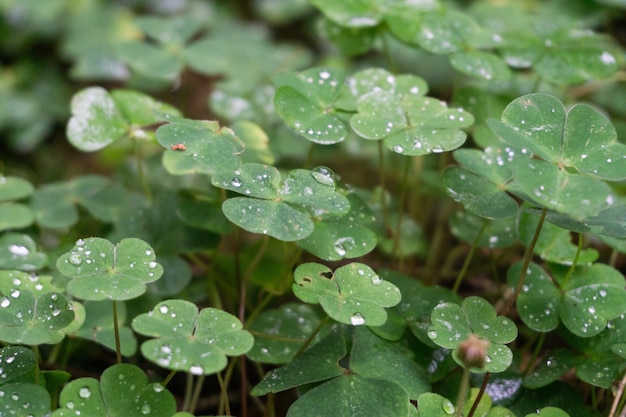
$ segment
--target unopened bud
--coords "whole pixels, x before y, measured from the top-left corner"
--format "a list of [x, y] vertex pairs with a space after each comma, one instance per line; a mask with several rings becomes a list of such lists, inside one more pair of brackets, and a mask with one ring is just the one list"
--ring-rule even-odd
[[479, 338], [472, 333], [458, 346], [457, 355], [460, 360], [465, 366], [467, 368], [473, 367], [474, 368], [484, 368], [487, 358], [487, 353], [489, 346], [489, 341]]

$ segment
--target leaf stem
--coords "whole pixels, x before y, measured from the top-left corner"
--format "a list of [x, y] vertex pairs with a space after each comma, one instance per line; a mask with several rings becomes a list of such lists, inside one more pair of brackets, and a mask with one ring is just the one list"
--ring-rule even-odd
[[153, 197], [148, 183], [146, 178], [143, 161], [143, 156], [141, 152], [141, 145], [139, 140], [133, 138], [134, 152], [135, 159], [137, 167], [137, 173], [145, 195], [148, 200], [152, 201]]
[[327, 314], [325, 317], [320, 323], [317, 327], [309, 336], [304, 342], [303, 344], [294, 356], [294, 358], [298, 356], [304, 352], [308, 347], [311, 343], [315, 337], [321, 330], [325, 324], [329, 321], [330, 318]]
[[379, 172], [380, 190], [380, 198], [381, 212], [385, 229], [389, 233], [391, 229], [389, 226], [389, 219], [387, 207], [386, 196], [386, 175], [384, 167], [384, 151], [382, 141], [378, 141]]
[[401, 246], [401, 239], [402, 223], [404, 212], [404, 207], [407, 195], [407, 181], [411, 163], [411, 158], [405, 158], [405, 164], [401, 181], [398, 208], [397, 219], [393, 236], [393, 241], [392, 256], [396, 255], [396, 251], [400, 250], [400, 252], [397, 256], [399, 260], [399, 269], [402, 270], [404, 261], [404, 258]]
[[221, 391], [220, 396], [220, 406], [219, 404], [218, 414], [222, 414], [226, 413], [227, 415], [231, 415], [230, 405], [229, 401], [227, 388], [227, 384], [224, 380], [221, 372], [218, 372], [216, 376], [217, 376], [218, 382], [220, 386]]
[[112, 300], [113, 318], [114, 332], [116, 351], [116, 358], [118, 364], [122, 363], [121, 352], [121, 347], [119, 329], [118, 321], [117, 300]]
[[[617, 391], [615, 394], [608, 417], [613, 417], [616, 415], [619, 404], [624, 398], [623, 394], [626, 386], [626, 372], [623, 377], [619, 383]], [[622, 410], [626, 412], [626, 407]]]
[[177, 373], [177, 371], [175, 370], [171, 370], [169, 374], [167, 376], [161, 383], [162, 386], [164, 387], [168, 386], [167, 385], [170, 381]]
[[543, 347], [543, 345], [545, 341], [545, 337], [546, 333], [542, 332], [539, 336], [537, 343], [529, 360], [527, 365], [523, 371], [522, 370], [522, 375], [525, 377], [532, 368]]
[[467, 255], [464, 262], [462, 267], [458, 274], [452, 290], [453, 293], [457, 294], [461, 283], [467, 272], [472, 259], [479, 241], [483, 234], [489, 219], [484, 219], [481, 227], [477, 235], [472, 243], [470, 250]]
[[532, 239], [525, 253], [525, 255], [519, 281], [514, 293], [510, 298], [504, 308], [504, 315], [508, 315], [510, 309], [515, 302], [523, 286], [524, 282], [527, 272], [534, 250], [536, 244], [540, 234], [545, 218], [547, 214], [547, 208], [544, 207]]
[[471, 408], [468, 413], [467, 417], [472, 417], [474, 414], [480, 402], [480, 401], [486, 390], [487, 385], [490, 378], [490, 372], [486, 372], [485, 374], [480, 388], [473, 403]]
[[196, 381], [191, 399], [188, 411], [194, 415], [195, 411], [204, 382], [205, 378], [205, 375], [199, 375]]
[[578, 241], [577, 250], [571, 266], [568, 270], [567, 274], [566, 275], [563, 279], [560, 284], [560, 288], [561, 287], [565, 286], [570, 279], [577, 265], [581, 251], [582, 251], [583, 241], [583, 237], [582, 233], [578, 233]]
[[463, 410], [469, 390], [469, 381], [470, 373], [467, 368], [463, 368], [463, 372], [459, 389], [455, 410], [455, 417], [463, 417]]

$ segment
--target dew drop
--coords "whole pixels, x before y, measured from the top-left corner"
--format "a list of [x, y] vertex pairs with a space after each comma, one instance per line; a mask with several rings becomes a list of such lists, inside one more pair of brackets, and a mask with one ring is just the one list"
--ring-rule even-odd
[[30, 254], [30, 251], [26, 246], [17, 244], [11, 244], [8, 249], [11, 253], [16, 256], [26, 256]]
[[428, 337], [433, 340], [437, 338], [438, 336], [437, 332], [434, 330], [429, 330], [427, 333]]
[[159, 308], [159, 312], [162, 314], [167, 314], [169, 311], [169, 307], [166, 305], [161, 305]]
[[445, 413], [449, 415], [450, 415], [454, 414], [455, 410], [455, 409], [454, 405], [449, 401], [450, 400], [444, 399], [442, 403], [442, 408]]
[[151, 412], [151, 408], [149, 404], [146, 403], [142, 405], [141, 409], [141, 413], [145, 415], [147, 415]]
[[335, 184], [334, 180], [335, 176], [334, 172], [330, 168], [323, 166], [319, 166], [312, 169], [311, 173], [315, 180], [324, 185], [330, 186], [334, 186]]
[[203, 368], [199, 365], [194, 365], [190, 367], [190, 372], [195, 375], [202, 375], [203, 373]]
[[241, 187], [242, 183], [240, 179], [236, 177], [232, 179], [230, 183], [232, 186], [237, 188]]
[[365, 324], [365, 318], [359, 313], [355, 313], [355, 314], [351, 316], [351, 324], [355, 326]]
[[86, 399], [90, 397], [91, 395], [91, 390], [89, 389], [90, 388], [85, 386], [85, 387], [80, 388], [79, 392], [79, 396], [84, 399]]
[[7, 308], [11, 303], [11, 302], [7, 297], [3, 297], [0, 302], [0, 307], [5, 308]]
[[400, 154], [403, 153], [404, 149], [403, 146], [399, 145], [394, 145], [393, 150], [395, 152]]
[[148, 263], [148, 267], [151, 269], [153, 269], [157, 266], [157, 262], [153, 261], [152, 261]]

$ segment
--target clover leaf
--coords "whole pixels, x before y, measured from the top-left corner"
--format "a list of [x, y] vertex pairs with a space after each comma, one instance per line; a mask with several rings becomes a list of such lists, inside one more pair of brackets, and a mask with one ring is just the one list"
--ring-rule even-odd
[[51, 405], [51, 400], [50, 395], [44, 387], [31, 383], [16, 383], [10, 384], [0, 385], [0, 398], [3, 398], [0, 402], [0, 415], [15, 416], [21, 416], [44, 417], [49, 416]]
[[0, 174], [0, 231], [25, 227], [33, 223], [34, 219], [34, 215], [31, 208], [23, 204], [15, 201], [28, 197], [32, 194], [34, 189], [31, 183], [26, 180], [14, 176], [5, 177]]
[[283, 241], [296, 241], [308, 236], [313, 232], [314, 226], [310, 216], [320, 216], [326, 214], [344, 215], [349, 211], [350, 203], [343, 195], [335, 191], [334, 173], [326, 167], [319, 167], [312, 170], [292, 170], [281, 182], [281, 176], [277, 169], [271, 166], [254, 163], [247, 163], [234, 170], [220, 172], [212, 178], [212, 184], [250, 197], [236, 197], [226, 200], [222, 207], [224, 213], [229, 220], [246, 230], [256, 233], [267, 234]]
[[64, 228], [74, 225], [79, 219], [78, 205], [84, 208], [97, 219], [107, 222], [116, 221], [122, 213], [132, 208], [146, 207], [147, 201], [141, 194], [128, 190], [118, 183], [113, 183], [106, 177], [95, 175], [84, 175], [72, 180], [47, 184], [38, 188], [32, 198], [32, 204], [38, 224], [44, 227], [53, 228]]
[[149, 360], [168, 369], [186, 371], [196, 375], [211, 374], [221, 371], [227, 364], [226, 355], [234, 356], [243, 354], [250, 350], [254, 342], [252, 335], [243, 329], [240, 321], [229, 313], [213, 308], [206, 308], [199, 311], [196, 305], [184, 300], [168, 300], [157, 304], [150, 312], [136, 316], [132, 323], [133, 330], [144, 335], [156, 337], [141, 344], [141, 352]]
[[399, 289], [394, 285], [385, 281], [368, 266], [360, 263], [353, 263], [340, 267], [333, 273], [330, 269], [323, 265], [315, 263], [306, 263], [298, 266], [294, 273], [293, 291], [298, 298], [308, 303], [319, 304], [330, 317], [342, 323], [356, 325], [380, 326], [384, 324], [387, 318], [386, 308], [394, 306], [400, 302], [401, 296]]
[[212, 121], [200, 121], [169, 117], [171, 122], [160, 127], [156, 132], [156, 139], [163, 146], [167, 148], [163, 156], [163, 164], [170, 173], [178, 175], [200, 172], [211, 175], [217, 172], [225, 170], [233, 170], [240, 165], [239, 154], [243, 152], [244, 148], [243, 142], [238, 138], [231, 129], [219, 126], [219, 123]]
[[65, 336], [65, 329], [75, 320], [74, 305], [60, 292], [43, 292], [40, 288], [41, 284], [30, 281], [29, 277], [25, 277], [18, 271], [3, 271], [0, 275], [0, 330], [0, 340], [9, 343], [34, 345], [41, 344], [54, 344], [60, 342]]
[[506, 193], [506, 187], [512, 176], [509, 165], [520, 152], [510, 147], [495, 147], [489, 147], [482, 151], [470, 149], [459, 149], [454, 152], [453, 156], [463, 167], [450, 167], [444, 172], [443, 183], [448, 193], [454, 200], [459, 202], [470, 212], [483, 218], [504, 218], [514, 216], [518, 210], [518, 203]]
[[465, 366], [463, 362], [458, 356], [461, 344], [471, 336], [487, 342], [486, 356], [483, 368], [471, 367], [470, 370], [474, 372], [489, 372], [494, 373], [504, 371], [510, 364], [513, 358], [511, 350], [505, 344], [515, 339], [517, 335], [517, 328], [512, 321], [504, 317], [498, 317], [492, 305], [481, 297], [472, 296], [464, 299], [460, 306], [457, 304], [448, 302], [437, 305], [432, 312], [431, 319], [432, 323], [428, 331], [429, 338], [439, 346], [449, 349], [453, 349], [453, 357], [458, 364]]
[[67, 125], [67, 136], [70, 143], [79, 150], [86, 152], [97, 151], [124, 137], [144, 138], [149, 136], [146, 132], [138, 127], [160, 122], [160, 118], [150, 111], [155, 110], [174, 115], [179, 115], [179, 111], [170, 106], [155, 100], [149, 96], [138, 92], [121, 90], [117, 92], [110, 93], [100, 87], [90, 87], [77, 92], [72, 99], [71, 106], [72, 116]]
[[512, 146], [524, 148], [546, 161], [561, 167], [570, 167], [596, 178], [614, 181], [626, 179], [626, 145], [618, 141], [616, 130], [608, 118], [589, 105], [577, 104], [567, 111], [561, 101], [551, 95], [539, 93], [522, 96], [514, 100], [505, 108], [500, 121], [492, 119], [487, 122], [495, 133]]
[[96, 301], [108, 299], [120, 301], [138, 297], [146, 291], [146, 284], [155, 281], [160, 278], [163, 273], [163, 268], [156, 260], [154, 250], [145, 242], [136, 238], [123, 239], [116, 246], [106, 239], [98, 238], [78, 239], [73, 248], [58, 259], [56, 265], [60, 272], [73, 279], [67, 284], [67, 292], [79, 298]]
[[32, 350], [22, 346], [8, 346], [0, 349], [0, 386], [4, 384], [26, 382], [34, 382], [36, 361], [34, 352]]
[[400, 94], [382, 90], [375, 90], [360, 97], [357, 103], [357, 113], [350, 118], [350, 124], [353, 130], [361, 137], [372, 140], [383, 140], [386, 147], [394, 152], [405, 155], [422, 155], [447, 151], [457, 148], [465, 142], [466, 135], [461, 128], [470, 126], [474, 120], [472, 115], [459, 108], [450, 110], [445, 103], [437, 99], [423, 96], [423, 92], [418, 88], [405, 90]]
[[66, 417], [79, 415], [87, 415], [91, 417], [142, 417], [146, 415], [161, 417], [171, 417], [176, 411], [176, 402], [174, 396], [159, 383], [149, 383], [148, 376], [139, 367], [129, 364], [116, 364], [106, 369], [102, 374], [100, 381], [93, 378], [84, 377], [73, 380], [63, 388], [59, 400], [60, 408], [52, 413], [51, 417]]
[[313, 307], [305, 304], [299, 304], [289, 303], [277, 309], [267, 310], [260, 314], [252, 323], [249, 330], [254, 336], [255, 344], [247, 354], [247, 358], [264, 363], [282, 364], [290, 362], [294, 357], [302, 345], [320, 323], [320, 317]]
[[[606, 328], [608, 322], [626, 312], [626, 291], [624, 287], [624, 278], [620, 272], [603, 263], [577, 267], [568, 275], [568, 268], [554, 266], [552, 272], [554, 280], [538, 265], [531, 263], [517, 301], [517, 308], [523, 322], [533, 330], [544, 332], [551, 331], [557, 327], [560, 319], [568, 330], [580, 337], [588, 337], [596, 335]], [[520, 276], [521, 264], [517, 262], [508, 269], [507, 278], [510, 285], [516, 287]]]
[[26, 271], [34, 271], [40, 269], [47, 264], [48, 259], [45, 253], [38, 252], [36, 244], [29, 235], [14, 233], [7, 233], [0, 236], [0, 268], [7, 269], [18, 269]]
[[290, 73], [281, 74], [273, 80], [277, 86], [274, 102], [277, 114], [284, 120], [287, 125], [312, 142], [322, 144], [331, 144], [343, 141], [348, 133], [346, 123], [333, 107], [333, 103], [337, 100], [346, 76], [342, 70], [324, 67], [319, 68], [312, 68], [296, 74]]

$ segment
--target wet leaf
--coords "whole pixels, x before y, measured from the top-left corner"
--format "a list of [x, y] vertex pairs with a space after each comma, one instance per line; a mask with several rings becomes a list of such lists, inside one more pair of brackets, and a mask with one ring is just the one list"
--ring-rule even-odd
[[332, 68], [322, 67], [320, 68], [312, 68], [297, 74], [281, 74], [274, 80], [277, 87], [274, 103], [277, 113], [288, 126], [312, 142], [322, 144], [331, 144], [343, 141], [348, 133], [347, 127], [344, 121], [332, 106], [338, 96], [345, 79], [344, 71]]
[[54, 292], [36, 293], [28, 289], [28, 283], [10, 274], [1, 274], [0, 279], [0, 327], [2, 331], [0, 336], [1, 340], [8, 343], [33, 345], [42, 344], [54, 344], [60, 342], [65, 336], [65, 330], [75, 319], [73, 304], [62, 293]]
[[512, 217], [497, 219], [483, 219], [468, 212], [460, 211], [454, 213], [450, 218], [450, 230], [456, 236], [471, 244], [475, 242], [481, 229], [482, 233], [479, 238], [477, 243], [477, 247], [490, 248], [504, 248], [512, 246], [517, 240], [518, 236], [516, 232], [516, 218]]
[[154, 250], [145, 242], [136, 238], [123, 239], [116, 246], [106, 239], [98, 238], [78, 239], [72, 250], [62, 255], [57, 261], [56, 265], [60, 272], [73, 279], [67, 284], [67, 291], [77, 297], [87, 300], [126, 300], [138, 297], [146, 291], [146, 284], [153, 282], [160, 278], [163, 273], [163, 268], [156, 260]]
[[342, 375], [344, 371], [339, 362], [347, 353], [345, 335], [342, 330], [335, 328], [328, 335], [283, 366], [268, 372], [260, 383], [252, 389], [251, 394], [257, 396], [278, 392], [302, 385], [322, 381]]
[[14, 233], [6, 233], [0, 236], [0, 268], [7, 269], [17, 269], [25, 271], [34, 271], [42, 268], [47, 264], [48, 260], [46, 253], [38, 252], [36, 244], [29, 235]]
[[49, 394], [43, 386], [30, 383], [11, 383], [9, 384], [0, 385], [0, 398], [3, 398], [0, 402], [0, 415], [15, 416], [21, 416], [44, 417], [48, 416], [51, 408], [51, 399]]
[[[548, 274], [535, 264], [531, 263], [518, 300], [518, 311], [525, 324], [538, 331], [551, 331], [559, 324], [559, 318], [571, 332], [580, 337], [590, 337], [596, 335], [606, 328], [608, 322], [626, 312], [626, 291], [624, 287], [624, 277], [616, 270], [607, 265], [599, 264], [576, 267], [570, 274], [567, 267], [553, 268], [554, 279], [561, 285], [559, 290]], [[516, 287], [519, 280], [521, 265], [517, 263], [510, 267], [507, 278], [511, 286]]]
[[[156, 123], [159, 119], [150, 113], [152, 109], [179, 116], [179, 111], [172, 107], [159, 102], [144, 94], [134, 91], [122, 90], [112, 94], [100, 87], [88, 87], [75, 94], [71, 103], [72, 116], [68, 122], [66, 134], [70, 143], [79, 150], [86, 152], [97, 151], [124, 137], [132, 137], [143, 138], [143, 132], [133, 132], [136, 124], [149, 124]], [[142, 110], [136, 113], [134, 111], [138, 106]], [[137, 104], [140, 100], [141, 106]]]
[[88, 415], [94, 417], [143, 417], [147, 415], [161, 417], [171, 417], [176, 411], [176, 403], [173, 395], [159, 383], [149, 383], [147, 375], [137, 366], [129, 364], [116, 364], [106, 369], [102, 374], [100, 382], [93, 378], [79, 378], [72, 381], [63, 388], [59, 400], [60, 408], [52, 412], [52, 417], [66, 417], [79, 415]]
[[489, 80], [508, 80], [511, 76], [511, 71], [503, 59], [494, 54], [481, 51], [470, 51], [453, 54], [450, 58], [450, 62], [453, 67], [460, 72], [473, 77]]
[[226, 312], [213, 308], [205, 308], [199, 311], [195, 304], [184, 300], [167, 300], [157, 304], [150, 312], [136, 316], [132, 323], [133, 330], [144, 335], [154, 337], [141, 345], [141, 352], [149, 360], [166, 369], [187, 371], [195, 375], [204, 375], [216, 373], [225, 368], [227, 363], [227, 356], [236, 356], [247, 353], [255, 341], [250, 333], [242, 329], [242, 324], [237, 318]]
[[2, 389], [2, 385], [13, 383], [35, 382], [35, 370], [36, 362], [35, 355], [32, 350], [22, 346], [8, 346], [0, 349], [0, 389]]
[[250, 359], [263, 363], [284, 364], [290, 362], [303, 344], [321, 322], [319, 315], [311, 306], [302, 304], [289, 303], [278, 308], [264, 311], [251, 324], [249, 330], [255, 338], [255, 344], [247, 354]]
[[400, 302], [401, 294], [397, 287], [390, 283], [385, 281], [368, 266], [360, 263], [353, 263], [340, 267], [334, 273], [328, 268], [318, 263], [306, 263], [298, 266], [295, 271], [293, 289], [295, 295], [305, 302], [315, 304], [320, 303], [325, 312], [332, 318], [342, 323], [356, 325], [380, 326], [385, 323], [387, 316], [385, 308], [394, 306]]
[[418, 410], [418, 417], [448, 417], [454, 414], [456, 409], [453, 403], [446, 398], [436, 393], [429, 392], [423, 394], [419, 397], [417, 402]]
[[218, 122], [198, 121], [183, 119], [169, 119], [173, 122], [160, 126], [156, 133], [156, 139], [163, 147], [167, 148], [163, 156], [163, 164], [168, 171], [175, 175], [180, 175], [194, 173], [203, 173], [212, 175], [217, 172], [237, 169], [240, 163], [239, 154], [244, 151], [244, 146], [231, 129], [224, 127], [220, 128]]
[[388, 381], [363, 377], [356, 374], [347, 374], [335, 378], [308, 391], [292, 404], [287, 413], [287, 417], [293, 417], [307, 415], [329, 415], [345, 417], [362, 417], [374, 415], [382, 417], [408, 417], [413, 406], [410, 402], [407, 394], [400, 385]]
[[461, 305], [448, 302], [437, 305], [434, 309], [431, 316], [432, 323], [428, 331], [429, 338], [439, 346], [450, 349], [454, 349], [453, 354], [454, 359], [460, 365], [464, 365], [458, 355], [460, 345], [471, 335], [487, 342], [486, 359], [484, 368], [470, 368], [474, 372], [502, 372], [510, 365], [513, 358], [512, 353], [504, 344], [510, 342], [517, 337], [517, 329], [514, 323], [507, 318], [497, 316], [494, 308], [486, 300], [476, 296], [471, 296], [464, 299]]
[[472, 115], [459, 108], [450, 110], [445, 103], [437, 99], [422, 96], [417, 88], [413, 94], [400, 96], [385, 90], [375, 90], [361, 97], [357, 104], [358, 113], [350, 117], [350, 124], [353, 130], [361, 137], [372, 140], [383, 140], [386, 147], [394, 152], [405, 155], [422, 155], [432, 153], [439, 153], [457, 148], [465, 142], [466, 135], [461, 128], [470, 126], [474, 120]]
[[614, 181], [626, 178], [626, 145], [618, 142], [616, 130], [608, 118], [589, 105], [577, 104], [567, 111], [561, 101], [547, 94], [537, 93], [526, 95], [513, 100], [505, 109], [502, 115], [502, 121], [491, 119], [488, 124], [496, 134], [513, 146], [526, 148], [531, 152], [544, 160], [561, 167], [570, 167], [594, 177]]

